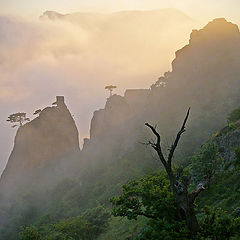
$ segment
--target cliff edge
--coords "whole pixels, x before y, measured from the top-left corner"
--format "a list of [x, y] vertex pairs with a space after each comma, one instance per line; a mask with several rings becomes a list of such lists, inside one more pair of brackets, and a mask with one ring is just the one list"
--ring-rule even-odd
[[70, 112], [64, 102], [64, 97], [58, 96], [54, 107], [47, 107], [40, 112], [39, 116], [30, 122], [20, 127], [17, 132], [14, 143], [14, 147], [10, 156], [6, 167], [1, 177], [0, 184], [1, 192], [6, 190], [8, 191], [15, 192], [27, 187], [29, 188], [53, 183], [54, 181], [67, 175], [67, 169], [71, 164], [75, 155], [79, 153], [79, 137], [77, 128]]

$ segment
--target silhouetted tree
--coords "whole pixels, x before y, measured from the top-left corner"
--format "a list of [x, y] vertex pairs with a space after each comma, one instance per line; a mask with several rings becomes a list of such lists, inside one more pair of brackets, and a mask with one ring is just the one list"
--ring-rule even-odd
[[[22, 126], [25, 121], [30, 121], [30, 119], [26, 117], [26, 113], [22, 113], [18, 112], [19, 113], [16, 113], [9, 115], [8, 119], [6, 121], [10, 122], [11, 123], [19, 123], [20, 126]], [[13, 128], [17, 126], [19, 125], [15, 124], [12, 126]]]
[[164, 79], [164, 77], [159, 77], [157, 81], [153, 84], [152, 84], [150, 88], [151, 88], [151, 90], [155, 89], [156, 88], [162, 87], [166, 87], [165, 77]]
[[105, 86], [105, 89], [110, 91], [110, 96], [112, 96], [112, 93], [113, 89], [118, 88], [116, 86], [110, 85], [109, 86]]
[[40, 109], [36, 110], [33, 114], [34, 115], [40, 114], [42, 110]]
[[176, 199], [177, 209], [178, 207], [178, 213], [181, 220], [185, 220], [190, 232], [192, 236], [196, 235], [200, 228], [198, 221], [195, 214], [194, 207], [194, 203], [196, 198], [202, 190], [204, 190], [208, 181], [206, 178], [206, 182], [200, 183], [195, 190], [189, 192], [188, 188], [190, 183], [190, 177], [186, 176], [183, 176], [183, 169], [180, 167], [176, 173], [173, 171], [172, 162], [174, 154], [177, 147], [182, 134], [185, 132], [185, 126], [189, 116], [190, 108], [189, 108], [180, 130], [177, 134], [176, 138], [170, 149], [168, 156], [164, 156], [161, 146], [161, 137], [154, 126], [150, 125], [149, 123], [145, 123], [146, 126], [151, 129], [152, 133], [156, 136], [156, 141], [148, 141], [146, 144], [151, 146], [156, 152], [167, 173], [172, 191]]

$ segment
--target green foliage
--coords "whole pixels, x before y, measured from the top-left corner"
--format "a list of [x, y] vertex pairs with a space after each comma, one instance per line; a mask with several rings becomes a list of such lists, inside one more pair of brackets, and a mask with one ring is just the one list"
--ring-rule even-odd
[[235, 239], [239, 239], [240, 235], [240, 218], [235, 218], [233, 217], [225, 211], [224, 211], [220, 209], [212, 209], [208, 207], [205, 207], [202, 215], [200, 219], [200, 226], [201, 228], [199, 234], [199, 239], [203, 240], [206, 239], [227, 240], [232, 239], [232, 237], [239, 237]]
[[236, 129], [237, 129], [237, 125], [235, 123], [231, 122], [230, 123], [229, 121], [228, 126], [229, 131], [228, 132], [232, 131]]
[[190, 239], [189, 233], [187, 229], [186, 224], [183, 222], [177, 221], [170, 223], [164, 217], [163, 219], [155, 220], [150, 220], [146, 226], [142, 229], [142, 231], [137, 238], [139, 240], [167, 240], [178, 239], [185, 240]]
[[113, 210], [113, 216], [125, 216], [129, 219], [134, 219], [136, 220], [138, 216], [144, 216], [156, 219], [161, 219], [159, 218], [165, 217], [170, 220], [176, 218], [176, 208], [174, 198], [172, 193], [170, 189], [169, 181], [163, 173], [158, 174], [160, 175], [150, 175], [146, 177], [136, 180], [131, 181], [127, 184], [123, 185], [122, 190], [122, 196], [112, 198], [111, 201], [114, 207]]
[[21, 240], [67, 240], [96, 239], [99, 235], [105, 231], [108, 226], [108, 223], [110, 216], [109, 212], [101, 206], [91, 209], [89, 209], [80, 216], [64, 219], [56, 223], [40, 226], [38, 228], [34, 226], [27, 227], [25, 228], [21, 228], [20, 237]]
[[107, 240], [105, 239], [112, 240], [116, 240], [114, 239], [121, 240], [127, 240], [125, 239], [132, 240], [136, 240], [138, 236], [142, 233], [143, 229], [147, 226], [149, 220], [147, 218], [139, 216], [137, 220], [128, 220], [127, 218], [119, 217], [112, 217], [108, 227], [107, 231], [102, 234], [98, 239], [99, 240]]
[[227, 120], [228, 118], [228, 122], [235, 122], [239, 120], [240, 118], [240, 107], [234, 110], [229, 114]]
[[237, 165], [240, 165], [240, 146], [239, 146], [234, 149], [235, 155], [235, 161]]
[[[132, 181], [123, 186], [122, 195], [112, 198], [111, 201], [114, 207], [113, 210], [113, 216], [119, 216], [126, 217], [129, 219], [137, 219], [142, 215], [146, 217], [147, 221], [144, 227], [143, 226], [137, 237], [128, 239], [149, 240], [164, 240], [179, 239], [184, 240], [191, 239], [185, 223], [178, 219], [175, 202], [173, 196], [169, 190], [169, 183], [164, 174], [161, 173], [156, 175], [150, 175], [141, 179]], [[217, 209], [209, 207], [205, 207], [198, 215], [200, 227], [200, 230], [196, 239], [201, 240], [218, 240], [239, 239], [240, 235], [240, 227], [239, 208], [236, 208], [232, 215], [220, 208]], [[207, 201], [202, 197], [202, 203]]]
[[[171, 192], [168, 180], [163, 173], [154, 174], [129, 182], [129, 180], [150, 172], [158, 166], [149, 151], [143, 150], [141, 145], [137, 145], [119, 158], [111, 155], [105, 158], [105, 153], [101, 156], [97, 155], [97, 160], [86, 166], [81, 165], [81, 180], [66, 179], [58, 184], [54, 189], [48, 191], [41, 204], [37, 203], [35, 197], [32, 201], [29, 197], [24, 200], [25, 204], [20, 203], [14, 210], [9, 211], [9, 215], [13, 216], [8, 227], [1, 226], [2, 229], [6, 228], [5, 235], [1, 234], [0, 239], [15, 240], [17, 235], [22, 240], [29, 239], [45, 240], [106, 239], [111, 240], [116, 239], [147, 240], [190, 239], [185, 223], [179, 221], [173, 196]], [[217, 235], [228, 237], [229, 232], [233, 231], [238, 240], [236, 228], [238, 223], [240, 200], [240, 175], [236, 168], [234, 171], [220, 171], [221, 160], [216, 145], [209, 141], [191, 157], [191, 163], [186, 174], [192, 174], [195, 185], [211, 176], [213, 183], [208, 190], [201, 193], [196, 203], [196, 207], [201, 227], [198, 239], [222, 239]], [[206, 204], [227, 210], [232, 213], [234, 217], [221, 210], [211, 210], [202, 212], [202, 209]], [[109, 207], [109, 197], [112, 199], [113, 208], [113, 215], [118, 217], [109, 218], [109, 213], [102, 206]], [[184, 153], [195, 148], [190, 140], [187, 148], [180, 148]], [[225, 133], [236, 128], [237, 123], [229, 123]], [[235, 158], [240, 160], [240, 150], [235, 148]], [[124, 185], [121, 196], [113, 198], [121, 193], [122, 184]], [[24, 226], [18, 234], [20, 225]], [[146, 138], [145, 132], [141, 138]], [[214, 218], [213, 225], [209, 223]], [[98, 203], [103, 204], [97, 208]], [[221, 136], [221, 131], [216, 135]]]
[[193, 156], [190, 157], [191, 161], [190, 167], [193, 178], [193, 183], [196, 184], [200, 184], [198, 183], [203, 182], [206, 180], [210, 180], [219, 168], [221, 162], [221, 158], [219, 154], [217, 146], [214, 143], [210, 141], [203, 145], [199, 150], [195, 152]]
[[21, 227], [21, 231], [19, 235], [20, 240], [39, 240], [40, 238], [39, 239], [39, 234], [38, 229], [34, 226], [31, 225], [31, 226], [25, 228]]
[[93, 239], [98, 236], [105, 231], [108, 226], [109, 221], [111, 214], [102, 206], [100, 205], [95, 208], [91, 209], [87, 209], [83, 214], [82, 217], [88, 222], [89, 226], [89, 234], [92, 238], [89, 239]]
[[184, 222], [179, 221], [175, 200], [170, 189], [169, 181], [161, 171], [158, 175], [149, 175], [138, 180], [134, 180], [123, 186], [121, 196], [112, 198], [111, 201], [114, 207], [112, 212], [113, 216], [119, 216], [126, 217], [131, 220], [132, 219], [136, 220], [140, 216], [146, 216], [149, 220], [145, 228], [142, 229], [141, 234], [139, 234], [138, 239], [176, 239], [181, 237], [181, 239], [187, 239], [188, 233]]
[[61, 239], [68, 240], [66, 239], [76, 240], [87, 239], [88, 235], [88, 229], [89, 231], [88, 224], [82, 217], [75, 217], [77, 218], [72, 218], [60, 221], [59, 223], [54, 224], [51, 226], [49, 228], [45, 237], [46, 238], [50, 240], [55, 238], [56, 240], [60, 238]]

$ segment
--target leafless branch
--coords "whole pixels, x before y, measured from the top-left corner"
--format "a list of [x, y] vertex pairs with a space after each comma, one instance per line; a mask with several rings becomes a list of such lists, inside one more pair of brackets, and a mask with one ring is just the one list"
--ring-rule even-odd
[[157, 138], [156, 143], [153, 143], [149, 144], [153, 149], [157, 152], [160, 159], [162, 163], [166, 168], [167, 164], [167, 163], [163, 155], [161, 147], [161, 138], [159, 133], [157, 132], [156, 127], [156, 126], [154, 127], [148, 123], [145, 123], [146, 126], [151, 129], [153, 133], [156, 137]]
[[171, 147], [168, 157], [168, 164], [171, 168], [172, 159], [174, 154], [174, 152], [177, 146], [181, 136], [186, 130], [185, 131], [185, 126], [189, 116], [190, 112], [190, 108], [189, 107], [186, 115], [186, 116], [184, 120], [181, 128], [177, 135], [175, 140], [172, 146]]

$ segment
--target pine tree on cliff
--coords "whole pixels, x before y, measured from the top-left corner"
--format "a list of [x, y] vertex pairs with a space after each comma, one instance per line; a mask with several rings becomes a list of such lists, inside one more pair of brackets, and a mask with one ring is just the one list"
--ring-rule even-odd
[[[11, 123], [19, 123], [20, 126], [22, 126], [24, 122], [29, 121], [30, 121], [30, 119], [26, 117], [26, 113], [22, 113], [18, 112], [19, 113], [16, 113], [9, 115], [8, 119], [6, 121], [10, 122]], [[14, 127], [18, 126], [18, 124], [15, 124], [11, 127], [15, 128]]]
[[105, 89], [108, 90], [109, 90], [110, 94], [110, 98], [112, 95], [113, 89], [118, 88], [116, 86], [110, 85], [108, 86], [106, 86]]

